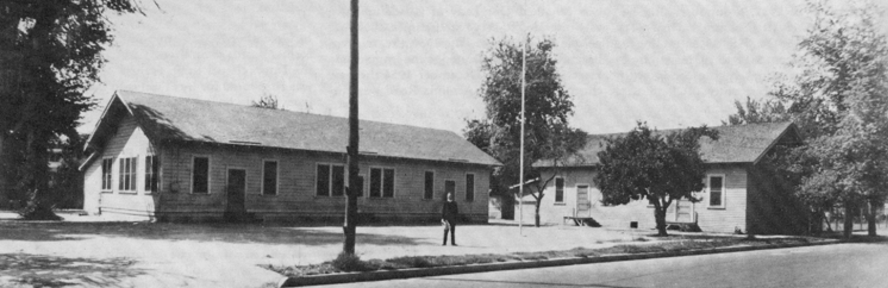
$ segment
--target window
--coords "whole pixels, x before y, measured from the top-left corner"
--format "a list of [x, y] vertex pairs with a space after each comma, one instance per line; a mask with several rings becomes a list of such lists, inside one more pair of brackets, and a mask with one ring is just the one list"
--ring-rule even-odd
[[146, 192], [153, 192], [157, 191], [159, 175], [159, 163], [157, 157], [153, 155], [149, 155], [145, 157], [145, 170], [144, 179], [145, 183], [144, 190]]
[[129, 157], [127, 158], [119, 158], [119, 191], [136, 191], [136, 163], [137, 157]]
[[262, 195], [276, 195], [278, 186], [278, 161], [263, 161], [263, 170]]
[[370, 197], [379, 197], [392, 198], [394, 195], [394, 183], [395, 179], [394, 169], [388, 168], [371, 168], [370, 175], [371, 179], [370, 188]]
[[466, 195], [466, 201], [473, 201], [474, 199], [474, 178], [475, 174], [466, 174], [466, 191], [465, 189]]
[[448, 181], [445, 181], [445, 190], [444, 199], [446, 200], [447, 194], [454, 194], [454, 199], [456, 199], [455, 190], [456, 185], [455, 181], [450, 180], [446, 180]]
[[370, 169], [370, 192], [369, 197], [381, 197], [381, 174], [382, 174], [381, 170], [377, 168], [372, 168], [374, 169]]
[[210, 161], [208, 157], [193, 157], [192, 176], [192, 193], [196, 193], [209, 194], [209, 175]]
[[113, 158], [107, 158], [102, 160], [102, 183], [101, 190], [108, 191], [112, 190], [112, 172]]
[[345, 189], [345, 171], [344, 166], [340, 165], [317, 164], [316, 193], [317, 196], [343, 196]]
[[343, 196], [345, 191], [345, 171], [344, 166], [336, 166], [332, 166], [332, 192], [331, 190], [332, 196]]
[[423, 198], [426, 199], [432, 199], [434, 194], [434, 172], [430, 171], [426, 171], [425, 173], [424, 192]]
[[724, 200], [725, 196], [724, 189], [724, 176], [709, 176], [709, 186], [710, 197], [709, 206], [714, 207], [724, 207]]
[[559, 177], [555, 179], [555, 202], [564, 202], [564, 179]]

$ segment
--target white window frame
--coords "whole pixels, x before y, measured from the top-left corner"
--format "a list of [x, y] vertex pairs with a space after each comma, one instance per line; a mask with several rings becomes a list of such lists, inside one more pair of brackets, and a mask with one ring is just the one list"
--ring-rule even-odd
[[[424, 170], [423, 174], [423, 192], [422, 199], [427, 200], [431, 200], [435, 199], [434, 194], [435, 196], [436, 178], [437, 174], [435, 170]], [[425, 192], [426, 194], [425, 187], [426, 183], [425, 182], [425, 178], [427, 173], [432, 173], [432, 179], [431, 196], [430, 198], [426, 198]]]
[[[726, 207], [726, 185], [727, 179], [725, 174], [707, 174], [706, 179], [706, 188], [708, 195], [710, 198], [707, 204], [709, 208], [716, 208], [721, 209]], [[712, 197], [713, 197], [712, 192], [711, 179], [714, 177], [720, 177], [722, 180], [720, 200], [721, 205], [711, 205]]]
[[[466, 174], [465, 172], [464, 183], [464, 201], [469, 202], [474, 202], [477, 190], [477, 176], [475, 173], [467, 172]], [[468, 180], [468, 175], [472, 175], [473, 182], [472, 185], [472, 199], [468, 199], [468, 187], [469, 189]]]
[[[263, 159], [262, 162], [260, 188], [259, 194], [262, 195], [272, 196], [276, 196], [280, 194], [280, 177], [281, 165], [279, 160], [275, 159]], [[273, 194], [265, 194], [265, 180], [266, 166], [265, 166], [267, 162], [272, 162], [276, 163], [275, 180], [275, 189]]]
[[[347, 165], [342, 163], [320, 162], [316, 162], [315, 169], [315, 179], [313, 192], [315, 197], [339, 197], [332, 194], [333, 190], [333, 167], [336, 166], [343, 167], [343, 187], [346, 188], [348, 187], [348, 172]], [[326, 195], [318, 195], [317, 193], [318, 187], [317, 182], [318, 184], [318, 166], [323, 165], [328, 166], [328, 171], [327, 180], [328, 186]], [[347, 191], [343, 191], [342, 197], [347, 197]]]
[[[106, 193], [114, 191], [114, 184], [115, 184], [113, 180], [115, 175], [114, 171], [115, 165], [115, 161], [114, 157], [103, 157], [102, 160], [101, 169], [100, 173], [103, 181], [99, 184], [102, 185], [100, 192], [106, 192]], [[108, 188], [105, 188], [104, 184], [106, 184], [105, 174], [104, 168], [106, 160], [110, 160], [110, 164], [108, 168], [108, 175], [107, 173], [108, 178], [107, 180]]]
[[[191, 160], [190, 167], [190, 171], [189, 171], [191, 175], [189, 184], [190, 188], [190, 194], [207, 195], [211, 194], [212, 189], [212, 163], [213, 161], [211, 156], [208, 155], [198, 154], [192, 155]], [[194, 188], [194, 160], [197, 158], [207, 158], [207, 189], [206, 193], [201, 192], [199, 193], [195, 193]]]
[[[138, 181], [137, 181], [139, 173], [138, 168], [139, 166], [138, 155], [133, 156], [131, 155], [117, 157], [118, 161], [118, 193], [123, 194], [136, 194], [139, 190]], [[129, 179], [130, 183], [128, 188], [125, 181], [121, 181], [121, 177], [125, 177]], [[122, 163], [127, 161], [131, 162], [129, 164], [130, 169], [126, 170], [126, 166], [122, 165]], [[120, 171], [121, 167], [125, 170], [123, 175], [121, 175]], [[134, 158], [137, 161], [133, 161]]]
[[[564, 198], [565, 200], [565, 195], [566, 183], [565, 178], [562, 176], [555, 176], [553, 180], [553, 187], [554, 189], [553, 194], [553, 199], [555, 204], [565, 203]], [[558, 187], [557, 185], [559, 178], [562, 182], [562, 197], [561, 201], [558, 201], [557, 197], [557, 193]]]

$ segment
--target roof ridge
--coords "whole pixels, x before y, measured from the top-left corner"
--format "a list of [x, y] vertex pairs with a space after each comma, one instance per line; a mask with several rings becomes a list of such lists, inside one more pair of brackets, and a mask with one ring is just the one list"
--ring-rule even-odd
[[[214, 103], [245, 108], [253, 108], [264, 109], [268, 111], [277, 111], [271, 113], [291, 113], [321, 117], [325, 117], [339, 119], [348, 120], [348, 117], [337, 116], [333, 115], [319, 114], [307, 112], [278, 109], [270, 109], [239, 104], [235, 103], [212, 100], [208, 100], [160, 94], [144, 92], [122, 89], [118, 89], [117, 92], [143, 94], [153, 96], [157, 96], [169, 98], [181, 99], [189, 101]], [[454, 133], [452, 134], [460, 135], [453, 131], [439, 128], [427, 127], [396, 123], [387, 122], [375, 120], [361, 119], [359, 116], [359, 121], [362, 123], [370, 123], [397, 126], [402, 126], [407, 128], [420, 129], [433, 130], [441, 132]]]

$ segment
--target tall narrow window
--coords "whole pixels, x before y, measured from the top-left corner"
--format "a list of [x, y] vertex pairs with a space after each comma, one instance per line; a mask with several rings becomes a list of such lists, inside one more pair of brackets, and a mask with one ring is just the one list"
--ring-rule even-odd
[[555, 202], [563, 202], [564, 200], [564, 179], [559, 177], [560, 178], [555, 178]]
[[369, 197], [380, 197], [381, 195], [382, 173], [381, 169], [377, 168], [370, 168], [370, 190]]
[[344, 166], [332, 166], [332, 196], [343, 196], [345, 189], [345, 171]]
[[158, 181], [158, 177], [159, 165], [157, 157], [154, 155], [149, 155], [145, 157], [145, 167], [144, 182], [145, 180], [144, 191], [147, 192], [153, 192], [157, 191]]
[[475, 174], [466, 174], [466, 191], [465, 189], [466, 195], [466, 201], [473, 201], [474, 199], [475, 183], [474, 178]]
[[118, 162], [120, 167], [119, 182], [119, 191], [136, 191], [136, 163], [137, 157], [129, 157], [127, 158], [120, 158]]
[[709, 203], [711, 207], [724, 207], [724, 176], [709, 176], [710, 203]]
[[113, 189], [112, 182], [112, 172], [113, 158], [107, 158], [102, 160], [102, 190], [109, 191]]
[[316, 196], [329, 196], [330, 182], [329, 184], [330, 172], [330, 165], [320, 164], [317, 165], [316, 184]]
[[390, 198], [394, 197], [394, 186], [395, 176], [394, 169], [383, 169], [383, 197]]
[[193, 157], [192, 174], [192, 193], [200, 193], [205, 194], [209, 193], [209, 171], [210, 165], [208, 157]]
[[430, 171], [426, 171], [425, 173], [424, 192], [423, 198], [426, 199], [432, 199], [434, 196], [434, 172]]
[[456, 183], [456, 182], [451, 180], [447, 180], [446, 182], [445, 180], [445, 191], [444, 198], [446, 201], [447, 194], [453, 194], [454, 199], [456, 199], [455, 191]]
[[277, 194], [278, 176], [278, 161], [264, 161], [263, 166], [263, 176], [262, 191], [263, 195], [273, 195]]

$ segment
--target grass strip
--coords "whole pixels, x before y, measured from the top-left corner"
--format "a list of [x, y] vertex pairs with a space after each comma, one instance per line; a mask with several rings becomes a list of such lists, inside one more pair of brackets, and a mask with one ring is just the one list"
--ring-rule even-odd
[[506, 262], [533, 261], [541, 261], [551, 259], [579, 257], [585, 258], [615, 255], [653, 253], [674, 253], [695, 250], [704, 250], [735, 246], [758, 246], [795, 244], [811, 242], [809, 238], [800, 237], [788, 238], [755, 239], [733, 238], [721, 238], [699, 239], [682, 238], [678, 240], [636, 244], [623, 244], [605, 248], [597, 248], [593, 249], [580, 247], [568, 250], [559, 250], [535, 252], [520, 252], [505, 254], [440, 255], [436, 256], [404, 256], [385, 259], [360, 260], [357, 256], [340, 255], [337, 259], [319, 264], [286, 266], [282, 265], [259, 265], [263, 267], [289, 277], [297, 277], [338, 273], [375, 271], [417, 268], [426, 268]]

